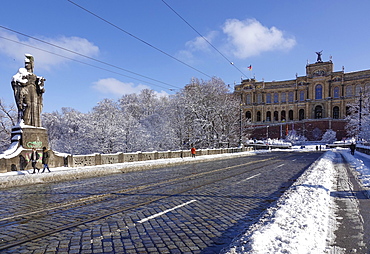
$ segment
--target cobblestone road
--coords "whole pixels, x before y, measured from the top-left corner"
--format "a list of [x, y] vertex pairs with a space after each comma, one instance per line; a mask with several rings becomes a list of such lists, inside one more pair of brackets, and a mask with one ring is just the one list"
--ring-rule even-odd
[[42, 184], [2, 190], [0, 200], [2, 205], [0, 209], [1, 214], [0, 253], [218, 253], [231, 242], [234, 238], [257, 220], [260, 214], [276, 200], [306, 168], [322, 154], [318, 152], [308, 153], [273, 152], [271, 153], [218, 161], [190, 164], [153, 170], [112, 175], [103, 177], [48, 184]]

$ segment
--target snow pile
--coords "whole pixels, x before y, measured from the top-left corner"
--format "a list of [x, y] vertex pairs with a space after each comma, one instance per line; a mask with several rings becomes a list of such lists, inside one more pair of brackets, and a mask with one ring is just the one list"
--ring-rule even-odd
[[277, 202], [275, 206], [268, 209], [258, 222], [251, 227], [246, 233], [232, 243], [226, 253], [308, 253], [324, 253], [326, 249], [328, 236], [331, 223], [332, 211], [333, 206], [330, 195], [335, 175], [335, 170], [333, 164], [333, 160], [335, 156], [333, 152], [328, 151], [323, 157], [311, 166]]

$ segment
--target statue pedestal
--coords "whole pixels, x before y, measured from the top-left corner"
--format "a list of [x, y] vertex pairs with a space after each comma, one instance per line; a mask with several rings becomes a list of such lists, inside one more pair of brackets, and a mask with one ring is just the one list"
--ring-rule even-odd
[[46, 128], [23, 125], [21, 126], [13, 126], [11, 134], [11, 141], [12, 145], [18, 142], [18, 146], [21, 146], [26, 149], [33, 149], [31, 148], [42, 149], [42, 147], [50, 148], [49, 147], [48, 136]]

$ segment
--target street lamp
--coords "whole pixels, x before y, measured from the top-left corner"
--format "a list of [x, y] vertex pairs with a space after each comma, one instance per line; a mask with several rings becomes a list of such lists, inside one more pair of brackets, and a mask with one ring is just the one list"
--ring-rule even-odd
[[360, 91], [359, 94], [360, 92], [359, 107], [359, 128], [358, 139], [360, 142], [361, 138], [360, 137], [362, 129], [362, 90], [360, 87]]

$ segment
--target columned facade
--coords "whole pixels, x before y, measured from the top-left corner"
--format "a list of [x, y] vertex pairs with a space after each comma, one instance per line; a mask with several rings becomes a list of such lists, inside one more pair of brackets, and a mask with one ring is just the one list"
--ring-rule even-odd
[[[337, 138], [341, 139], [346, 136], [344, 128], [347, 114], [347, 104], [357, 102], [361, 91], [368, 94], [370, 91], [370, 70], [347, 73], [343, 71], [334, 71], [333, 65], [332, 61], [324, 62], [320, 61], [306, 66], [306, 75], [292, 80], [267, 82], [250, 79], [243, 80], [240, 84], [235, 86], [235, 93], [240, 95], [242, 102], [242, 107], [245, 118], [250, 119], [251, 125], [255, 130], [251, 137], [258, 138], [262, 138], [267, 137], [266, 131], [270, 129], [274, 126], [279, 126], [280, 130], [279, 135], [268, 137], [273, 138], [282, 138], [287, 131], [293, 129], [302, 132], [298, 134], [304, 135], [311, 141], [318, 138], [310, 132], [316, 128], [320, 130], [322, 134], [328, 129], [332, 129], [337, 132]], [[300, 126], [301, 129], [296, 129], [293, 125]]]

